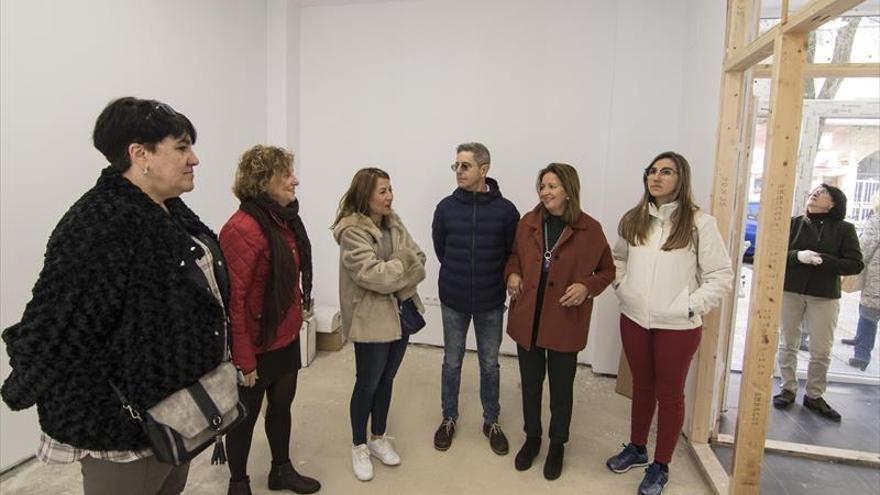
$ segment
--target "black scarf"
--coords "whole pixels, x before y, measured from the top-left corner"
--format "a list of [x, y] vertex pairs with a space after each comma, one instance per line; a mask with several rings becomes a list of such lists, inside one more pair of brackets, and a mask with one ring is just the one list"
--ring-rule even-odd
[[[269, 248], [270, 269], [266, 282], [261, 323], [261, 334], [260, 345], [267, 349], [274, 341], [277, 334], [277, 327], [285, 317], [294, 299], [297, 279], [301, 272], [303, 309], [307, 310], [311, 308], [312, 266], [311, 245], [303, 223], [298, 213], [299, 204], [297, 199], [284, 208], [270, 199], [260, 197], [243, 201], [240, 206], [241, 210], [251, 216], [256, 220], [267, 239]], [[300, 260], [300, 273], [297, 273], [296, 263], [278, 223], [282, 223], [293, 231]]]

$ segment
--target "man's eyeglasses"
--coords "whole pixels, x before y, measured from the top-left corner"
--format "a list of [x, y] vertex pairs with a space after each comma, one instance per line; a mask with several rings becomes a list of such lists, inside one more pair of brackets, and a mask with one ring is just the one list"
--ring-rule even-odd
[[471, 164], [467, 162], [455, 162], [450, 165], [450, 169], [455, 172], [461, 171], [463, 172], [467, 172], [473, 168], [478, 167], [484, 165], [477, 165]]
[[655, 167], [650, 167], [645, 169], [644, 173], [645, 177], [652, 176], [659, 174], [662, 177], [669, 177], [677, 175], [677, 171], [672, 168], [667, 167], [659, 169]]
[[145, 119], [146, 121], [150, 120], [153, 115], [157, 113], [162, 113], [169, 117], [176, 117], [177, 113], [170, 105], [161, 102], [157, 102], [151, 106], [150, 110]]

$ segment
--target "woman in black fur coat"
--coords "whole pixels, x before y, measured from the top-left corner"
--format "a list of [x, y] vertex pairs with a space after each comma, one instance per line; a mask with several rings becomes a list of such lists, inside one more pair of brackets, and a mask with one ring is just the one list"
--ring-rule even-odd
[[122, 407], [109, 382], [116, 384], [137, 409], [145, 410], [168, 395], [191, 384], [222, 362], [226, 317], [227, 276], [215, 235], [178, 197], [193, 189], [196, 131], [187, 117], [161, 102], [125, 97], [111, 102], [98, 117], [93, 133], [94, 145], [110, 162], [96, 182], [64, 215], [50, 237], [42, 269], [20, 322], [2, 332], [13, 370], [2, 385], [2, 398], [14, 411], [37, 405], [42, 433], [37, 457], [46, 462], [81, 462], [85, 494], [110, 493], [143, 494], [180, 494], [185, 486], [189, 465], [176, 467], [154, 460], [142, 429]]

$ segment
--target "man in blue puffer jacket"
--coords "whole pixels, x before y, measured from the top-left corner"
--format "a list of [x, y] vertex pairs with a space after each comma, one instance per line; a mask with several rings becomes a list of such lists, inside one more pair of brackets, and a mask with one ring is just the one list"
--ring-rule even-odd
[[480, 370], [480, 394], [483, 410], [483, 432], [488, 438], [491, 449], [498, 455], [508, 454], [508, 442], [498, 422], [500, 412], [498, 355], [502, 336], [502, 320], [506, 296], [503, 275], [505, 263], [512, 249], [517, 224], [520, 216], [515, 206], [502, 196], [496, 180], [487, 177], [490, 166], [489, 150], [481, 143], [464, 143], [457, 147], [456, 161], [451, 167], [456, 174], [458, 188], [438, 204], [433, 218], [432, 233], [434, 248], [440, 262], [439, 289], [444, 331], [444, 361], [442, 367], [442, 423], [433, 436], [436, 450], [446, 451], [451, 445], [458, 416], [458, 399], [462, 365], [468, 329], [473, 318], [478, 351]]

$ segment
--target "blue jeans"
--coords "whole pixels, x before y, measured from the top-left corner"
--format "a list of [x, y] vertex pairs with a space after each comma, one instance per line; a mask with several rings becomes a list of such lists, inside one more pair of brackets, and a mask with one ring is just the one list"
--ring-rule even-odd
[[859, 304], [859, 317], [855, 339], [855, 343], [854, 358], [866, 362], [870, 362], [871, 354], [874, 346], [880, 314], [880, 309], [869, 307]]
[[385, 434], [387, 420], [392, 394], [393, 382], [406, 350], [409, 338], [405, 336], [397, 341], [386, 343], [354, 343], [356, 367], [356, 381], [350, 403], [350, 414], [354, 446], [364, 444], [367, 440], [366, 430], [368, 420], [371, 420], [371, 433], [376, 436]]
[[504, 309], [503, 304], [494, 310], [473, 314], [458, 312], [442, 304], [441, 308], [444, 333], [444, 358], [442, 366], [441, 396], [443, 417], [457, 419], [459, 415], [458, 403], [461, 375], [461, 367], [466, 347], [466, 337], [472, 318], [474, 323], [480, 370], [480, 394], [483, 410], [484, 423], [496, 423], [500, 414], [499, 393], [500, 374], [498, 360], [499, 350], [502, 338], [502, 321]]

